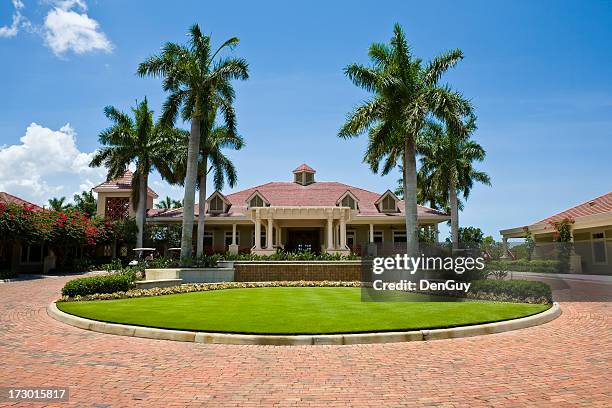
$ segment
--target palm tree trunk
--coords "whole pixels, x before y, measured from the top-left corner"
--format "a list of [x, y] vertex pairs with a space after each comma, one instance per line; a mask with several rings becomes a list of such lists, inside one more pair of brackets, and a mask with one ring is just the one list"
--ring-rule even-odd
[[143, 248], [144, 227], [146, 215], [147, 184], [147, 177], [144, 171], [139, 171], [139, 200], [136, 213], [136, 219], [138, 230], [136, 244], [136, 248]]
[[404, 192], [405, 214], [406, 235], [407, 249], [407, 255], [413, 257], [417, 257], [419, 251], [417, 209], [417, 180], [415, 143], [413, 138], [407, 137], [405, 142], [404, 157]]
[[202, 158], [203, 162], [203, 172], [200, 176], [199, 202], [198, 213], [197, 241], [197, 257], [204, 255], [204, 236], [205, 220], [206, 212], [205, 208], [206, 200], [206, 190], [207, 168], [207, 157], [205, 156]]
[[458, 206], [457, 191], [455, 181], [451, 179], [449, 191], [449, 195], [451, 211], [451, 231], [453, 251], [459, 249], [459, 235], [458, 230], [459, 226], [458, 217]]
[[192, 256], [192, 240], [193, 230], [195, 193], [197, 173], [198, 157], [200, 141], [200, 118], [192, 118], [188, 150], [186, 176], [184, 184], [185, 188], [184, 195], [181, 246], [181, 264], [186, 267]]

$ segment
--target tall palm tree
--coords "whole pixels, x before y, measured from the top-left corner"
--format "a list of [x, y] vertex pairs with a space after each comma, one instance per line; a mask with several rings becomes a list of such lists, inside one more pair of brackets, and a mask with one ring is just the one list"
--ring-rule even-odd
[[163, 77], [163, 89], [170, 93], [164, 104], [162, 117], [165, 123], [174, 123], [179, 114], [184, 121], [190, 121], [191, 125], [186, 163], [184, 203], [181, 244], [181, 258], [184, 264], [191, 256], [196, 182], [198, 177], [198, 155], [200, 144], [201, 127], [208, 128], [210, 119], [207, 113], [211, 106], [217, 106], [225, 117], [226, 122], [233, 122], [230, 106], [234, 98], [234, 91], [230, 82], [235, 79], [244, 80], [248, 79], [248, 64], [244, 59], [228, 57], [223, 58], [217, 57], [222, 50], [234, 48], [240, 41], [236, 36], [225, 41], [215, 51], [211, 47], [211, 37], [203, 34], [198, 25], [194, 24], [189, 31], [189, 41], [187, 45], [167, 43], [163, 46], [161, 54], [150, 57], [139, 65], [137, 73], [141, 76]]
[[180, 136], [180, 130], [169, 126], [159, 121], [155, 124], [153, 111], [149, 109], [147, 98], [132, 108], [133, 118], [112, 106], [107, 106], [104, 110], [105, 115], [113, 124], [99, 134], [99, 142], [104, 146], [97, 151], [91, 161], [90, 166], [98, 167], [104, 164], [108, 170], [107, 177], [108, 181], [122, 176], [130, 164], [135, 163], [136, 169], [132, 182], [132, 205], [136, 213], [136, 222], [138, 229], [136, 247], [142, 247], [145, 220], [148, 185], [148, 176], [153, 169], [157, 168], [164, 177], [169, 177], [164, 171], [167, 162], [172, 160], [175, 142]]
[[49, 199], [48, 202], [49, 206], [52, 210], [62, 212], [60, 211], [65, 211], [71, 208], [72, 207], [70, 204], [66, 203], [66, 198], [67, 197], [63, 196], [62, 197]]
[[[239, 151], [244, 145], [243, 138], [237, 134], [233, 122], [222, 126], [217, 126], [213, 118], [206, 122], [211, 125], [207, 128], [201, 127], [200, 148], [198, 162], [198, 176], [197, 187], [199, 191], [198, 219], [196, 253], [198, 257], [204, 254], [204, 238], [206, 211], [205, 205], [207, 197], [207, 177], [212, 170], [213, 180], [215, 190], [222, 190], [226, 181], [230, 187], [234, 187], [237, 181], [237, 172], [231, 160], [223, 153], [223, 149], [227, 148]], [[173, 171], [178, 185], [184, 182], [187, 168], [186, 154], [178, 153]], [[179, 145], [186, 150], [188, 145], [187, 137], [185, 142]]]
[[407, 251], [410, 256], [418, 256], [416, 140], [428, 117], [434, 116], [460, 132], [462, 128], [462, 117], [471, 111], [471, 104], [448, 86], [439, 84], [441, 75], [463, 58], [462, 52], [458, 49], [442, 54], [423, 66], [422, 61], [412, 55], [400, 25], [396, 23], [390, 44], [375, 43], [370, 46], [368, 53], [373, 65], [368, 67], [358, 64], [351, 64], [345, 68], [345, 73], [354, 84], [372, 93], [373, 97], [353, 110], [348, 116], [346, 122], [339, 131], [339, 137], [349, 138], [368, 132], [369, 141], [364, 160], [374, 172], [378, 172], [381, 162], [383, 162], [382, 175], [387, 174], [400, 162], [404, 168], [403, 181]]
[[419, 149], [422, 156], [420, 160], [421, 164], [418, 175], [419, 179], [423, 180], [423, 184], [430, 186], [432, 192], [442, 204], [449, 204], [451, 216], [451, 233], [453, 249], [459, 249], [459, 210], [461, 206], [458, 197], [460, 192], [466, 201], [475, 181], [487, 185], [491, 185], [490, 178], [485, 172], [477, 171], [473, 166], [473, 162], [482, 162], [487, 154], [480, 144], [470, 139], [470, 135], [476, 130], [475, 118], [472, 114], [468, 119], [465, 126], [465, 131], [460, 134], [454, 132], [438, 122], [429, 121], [423, 133], [427, 135]]
[[182, 202], [178, 200], [175, 200], [168, 196], [165, 196], [167, 197], [154, 206], [159, 209], [172, 209], [181, 208], [182, 206]]
[[75, 194], [73, 197], [75, 203], [74, 207], [78, 210], [91, 216], [95, 215], [97, 208], [97, 201], [93, 195], [92, 191], [84, 191], [79, 194]]

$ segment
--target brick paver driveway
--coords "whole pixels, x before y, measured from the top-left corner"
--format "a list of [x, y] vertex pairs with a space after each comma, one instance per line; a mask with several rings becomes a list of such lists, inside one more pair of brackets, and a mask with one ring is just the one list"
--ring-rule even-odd
[[[549, 324], [507, 333], [462, 339], [379, 345], [295, 347], [206, 345], [114, 336], [85, 331], [59, 323], [46, 315], [45, 306], [58, 296], [58, 290], [68, 278], [61, 277], [0, 284], [0, 386], [70, 386], [70, 406], [180, 406], [193, 405], [216, 406], [471, 406], [612, 406], [612, 325], [610, 321], [610, 304], [606, 302], [562, 302], [563, 315]], [[572, 290], [558, 293], [570, 300], [573, 293], [592, 294], [596, 300], [611, 289], [600, 283], [572, 282]]]

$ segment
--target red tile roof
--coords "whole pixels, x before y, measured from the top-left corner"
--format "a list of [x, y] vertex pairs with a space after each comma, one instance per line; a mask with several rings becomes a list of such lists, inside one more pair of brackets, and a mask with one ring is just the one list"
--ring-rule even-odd
[[0, 192], [0, 203], [7, 204], [25, 205], [31, 208], [36, 211], [42, 211], [43, 208], [37, 205], [5, 192]]
[[[93, 191], [96, 192], [104, 190], [114, 190], [118, 191], [131, 190], [131, 186], [133, 177], [133, 173], [127, 169], [121, 177], [108, 181], [99, 184], [93, 188]], [[148, 186], [148, 194], [156, 198], [158, 197], [157, 193], [156, 193]]]
[[316, 173], [316, 171], [312, 168], [306, 164], [302, 164], [295, 169], [294, 168], [293, 173], [297, 173], [306, 171], [307, 172]]
[[[399, 205], [400, 213], [390, 214], [381, 213], [374, 204], [381, 194], [337, 182], [316, 182], [305, 186], [291, 182], [271, 182], [224, 196], [232, 204], [227, 214], [211, 215], [216, 217], [241, 216], [247, 214], [247, 198], [257, 191], [268, 200], [271, 206], [335, 206], [338, 199], [348, 191], [358, 198], [359, 206], [359, 216], [395, 216], [404, 216], [404, 202], [400, 200]], [[445, 213], [422, 206], [418, 206], [418, 215], [446, 215]], [[169, 217], [181, 217], [183, 209], [167, 210], [162, 214], [157, 214], [154, 216]], [[194, 213], [198, 213], [198, 205], [196, 204]]]
[[554, 222], [559, 221], [565, 218], [569, 218], [574, 219], [586, 216], [595, 215], [610, 212], [612, 212], [612, 192], [609, 192], [603, 195], [587, 201], [578, 205], [556, 214], [538, 222], [535, 224]]

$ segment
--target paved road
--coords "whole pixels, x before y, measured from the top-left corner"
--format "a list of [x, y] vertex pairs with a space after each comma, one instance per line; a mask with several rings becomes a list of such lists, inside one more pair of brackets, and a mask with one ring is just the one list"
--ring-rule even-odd
[[[558, 290], [557, 294], [562, 300], [563, 316], [545, 325], [507, 333], [462, 339], [377, 345], [293, 347], [208, 345], [122, 337], [90, 332], [64, 325], [48, 317], [45, 310], [47, 304], [58, 297], [58, 291], [68, 278], [58, 277], [0, 284], [0, 386], [70, 386], [70, 402], [55, 406], [112, 407], [135, 406], [293, 406], [440, 406], [444, 407], [513, 406], [573, 407], [578, 406], [612, 406], [612, 329], [609, 298], [612, 286], [590, 282], [572, 282], [568, 285], [555, 279], [550, 281]], [[591, 295], [598, 302], [571, 302]]]

